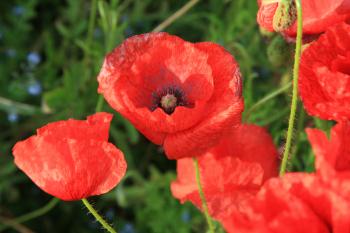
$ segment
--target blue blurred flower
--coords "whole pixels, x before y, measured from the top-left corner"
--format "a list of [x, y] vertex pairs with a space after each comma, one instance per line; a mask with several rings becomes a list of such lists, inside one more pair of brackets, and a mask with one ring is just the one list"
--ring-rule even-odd
[[12, 58], [16, 56], [17, 52], [15, 49], [10, 49], [12, 48], [8, 49], [7, 48], [6, 52], [5, 52], [8, 57]]
[[27, 88], [27, 92], [31, 95], [35, 95], [34, 96], [38, 95], [42, 92], [42, 88], [40, 83], [37, 81], [35, 81], [31, 83], [30, 84]]
[[123, 14], [121, 17], [121, 22], [124, 23], [122, 22], [127, 22], [129, 18], [127, 14]]
[[183, 212], [181, 216], [181, 220], [186, 223], [190, 222], [191, 218], [191, 216], [188, 210], [187, 210]]
[[12, 113], [8, 113], [7, 118], [9, 122], [13, 122], [13, 123], [18, 121], [19, 117], [17, 113], [15, 112], [10, 112]]
[[120, 233], [135, 233], [135, 230], [133, 224], [129, 223], [126, 223], [121, 230]]
[[41, 58], [40, 54], [39, 54], [36, 52], [30, 52], [29, 54], [28, 52], [27, 59], [28, 63], [32, 65], [33, 66], [34, 66], [40, 63], [41, 62]]
[[134, 35], [134, 30], [129, 26], [125, 29], [125, 33], [124, 31], [126, 37], [130, 37], [130, 36]]
[[18, 16], [22, 15], [25, 11], [25, 8], [23, 6], [17, 5], [18, 6], [14, 6], [12, 9], [12, 13], [17, 16]]
[[89, 228], [94, 229], [98, 229], [100, 226], [100, 224], [94, 219], [88, 222], [88, 224]]
[[102, 35], [102, 30], [99, 28], [95, 28], [93, 34], [94, 38], [100, 38]]
[[108, 221], [113, 221], [115, 217], [115, 213], [113, 209], [111, 208], [107, 210], [105, 214], [105, 218], [106, 217]]

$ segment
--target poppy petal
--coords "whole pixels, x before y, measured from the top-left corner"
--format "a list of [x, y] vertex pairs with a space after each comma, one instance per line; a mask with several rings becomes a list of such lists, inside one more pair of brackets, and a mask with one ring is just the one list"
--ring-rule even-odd
[[350, 53], [350, 45], [348, 42], [350, 39], [350, 25], [343, 23], [328, 29], [319, 39], [306, 48], [301, 57], [300, 70], [300, 75], [298, 83], [302, 101], [307, 112], [311, 115], [327, 120], [331, 120], [342, 121], [350, 119], [350, 74], [346, 72], [348, 66], [350, 70], [350, 63], [343, 61]]
[[[262, 127], [251, 125], [243, 125], [236, 129], [231, 131], [227, 137], [206, 153], [198, 157], [199, 166], [201, 181], [211, 216], [219, 220], [224, 219], [232, 213], [244, 209], [247, 202], [253, 198], [263, 184], [265, 180], [277, 175], [277, 165], [278, 153], [269, 134]], [[194, 162], [190, 157], [177, 160], [177, 180], [171, 183], [171, 190], [174, 197], [179, 199], [181, 202], [190, 201], [199, 208], [201, 208], [201, 202], [196, 181]], [[242, 135], [241, 141], [237, 141], [237, 135]]]
[[[100, 113], [90, 117], [85, 121], [70, 120], [51, 123], [38, 130], [38, 134], [16, 144], [13, 149], [16, 165], [33, 180], [36, 185], [46, 192], [63, 200], [78, 200], [89, 196], [102, 194], [108, 192], [118, 184], [126, 171], [126, 163], [122, 152], [113, 145], [104, 140], [107, 136], [100, 132], [108, 129], [111, 118], [111, 114]], [[94, 129], [96, 133], [96, 139], [91, 139]], [[97, 122], [101, 123], [101, 130], [95, 125]], [[104, 119], [107, 121], [96, 121], [96, 119]], [[63, 132], [68, 132], [67, 136]], [[108, 121], [107, 125], [104, 124]]]
[[209, 42], [196, 43], [197, 48], [205, 52], [209, 55], [208, 59], [208, 63], [213, 69], [214, 84], [215, 88], [212, 98], [208, 101], [206, 118], [193, 128], [168, 135], [165, 140], [163, 145], [168, 159], [197, 156], [204, 153], [208, 148], [212, 147], [229, 132], [239, 124], [241, 120], [241, 116], [244, 106], [241, 95], [242, 90], [241, 77], [237, 64], [232, 56], [221, 47]]

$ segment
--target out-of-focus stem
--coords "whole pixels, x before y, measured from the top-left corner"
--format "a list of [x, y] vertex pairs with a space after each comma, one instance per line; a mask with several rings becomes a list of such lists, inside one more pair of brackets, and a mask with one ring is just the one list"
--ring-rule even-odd
[[203, 190], [201, 183], [199, 166], [198, 159], [194, 157], [193, 156], [194, 166], [195, 166], [196, 180], [200, 197], [202, 204], [202, 209], [205, 216], [206, 220], [208, 224], [209, 230], [210, 233], [214, 233], [214, 226], [211, 217], [210, 217], [208, 208], [207, 204]]

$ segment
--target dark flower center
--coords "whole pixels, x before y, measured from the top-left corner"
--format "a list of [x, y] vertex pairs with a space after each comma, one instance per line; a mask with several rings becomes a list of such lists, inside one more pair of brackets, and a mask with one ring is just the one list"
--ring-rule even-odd
[[163, 109], [163, 111], [169, 115], [171, 115], [175, 110], [177, 106], [182, 106], [190, 108], [194, 106], [188, 102], [184, 93], [179, 87], [172, 86], [170, 87], [164, 88], [155, 92], [154, 91], [152, 95], [153, 97], [153, 106], [151, 107], [151, 111], [153, 111], [157, 108], [159, 107], [159, 108]]

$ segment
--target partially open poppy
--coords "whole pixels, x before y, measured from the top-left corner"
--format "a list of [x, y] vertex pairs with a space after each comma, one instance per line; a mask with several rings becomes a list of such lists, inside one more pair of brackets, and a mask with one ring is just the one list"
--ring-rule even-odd
[[301, 57], [299, 85], [300, 95], [306, 110], [309, 114], [327, 120], [336, 120], [338, 121], [350, 119], [350, 31], [350, 25], [343, 23], [331, 28], [316, 41], [306, 48]]
[[13, 149], [13, 154], [15, 158], [15, 164], [39, 187], [46, 192], [63, 200], [78, 200], [90, 196], [103, 194], [109, 191], [118, 184], [121, 179], [125, 174], [127, 165], [122, 152], [116, 148], [113, 144], [108, 143], [108, 132], [112, 115], [107, 113], [97, 113], [84, 120], [76, 120], [72, 119], [50, 123], [37, 130], [37, 134], [23, 141], [17, 142]]
[[243, 101], [241, 97], [241, 78], [237, 63], [231, 55], [220, 46], [211, 42], [193, 43], [187, 42], [178, 37], [163, 33], [150, 33], [131, 37], [126, 40], [118, 47], [106, 56], [102, 69], [98, 77], [99, 85], [98, 91], [103, 94], [105, 98], [111, 106], [134, 124], [136, 128], [155, 144], [163, 145], [165, 152], [170, 159], [175, 159], [186, 157], [198, 156], [214, 145], [240, 122], [243, 105]]
[[[313, 37], [318, 35], [326, 31], [329, 27], [346, 20], [350, 18], [350, 0], [301, 0], [303, 16], [303, 34], [304, 38], [309, 37]], [[273, 31], [273, 20], [279, 1], [267, 0], [258, 0], [259, 10], [257, 16], [257, 21], [261, 27], [269, 31]], [[296, 22], [294, 24], [282, 33], [287, 37], [296, 38]]]
[[[256, 194], [264, 182], [266, 180], [277, 175], [278, 166], [277, 162], [278, 158], [278, 154], [271, 138], [264, 128], [253, 125], [242, 125], [233, 131], [222, 141], [216, 146], [203, 155], [198, 158], [201, 178], [201, 182], [208, 205], [211, 216], [219, 220], [224, 219], [236, 211], [240, 211], [245, 208], [246, 203]], [[174, 196], [182, 201], [190, 201], [199, 208], [202, 208], [195, 177], [195, 170], [192, 158], [185, 158], [177, 161], [177, 180], [171, 184], [171, 189]], [[237, 140], [239, 136], [241, 140]]]

